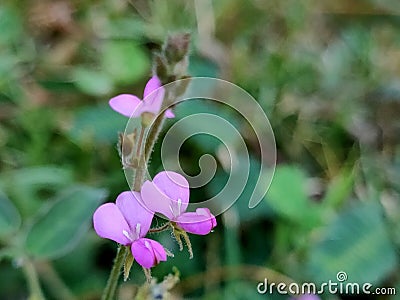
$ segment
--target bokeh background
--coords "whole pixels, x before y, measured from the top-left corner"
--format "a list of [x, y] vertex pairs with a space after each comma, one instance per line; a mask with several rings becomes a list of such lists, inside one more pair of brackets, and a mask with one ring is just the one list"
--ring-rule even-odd
[[[218, 219], [219, 226], [206, 237], [191, 236], [195, 259], [189, 260], [187, 251], [180, 252], [168, 233], [155, 237], [175, 253], [175, 257], [153, 269], [153, 275], [160, 280], [169, 273], [179, 272], [180, 281], [171, 292], [173, 298], [210, 299], [289, 299], [287, 295], [259, 295], [255, 287], [267, 277], [269, 281], [324, 282], [335, 279], [339, 270], [347, 273], [349, 282], [370, 282], [375, 287], [396, 287], [400, 293], [399, 258], [400, 236], [400, 4], [397, 0], [280, 1], [258, 0], [167, 0], [113, 0], [83, 1], [65, 0], [21, 1], [3, 0], [0, 7], [0, 299], [26, 299], [35, 273], [47, 299], [99, 299], [109, 273], [116, 250], [116, 243], [98, 238], [91, 227], [91, 214], [101, 202], [111, 201], [127, 187], [116, 147], [118, 131], [123, 131], [127, 120], [108, 108], [108, 99], [120, 93], [141, 94], [152, 68], [151, 54], [160, 48], [168, 34], [185, 31], [192, 34], [189, 75], [223, 78], [239, 85], [255, 97], [268, 116], [275, 134], [278, 156], [276, 173], [269, 191], [262, 203], [253, 210], [248, 209], [246, 198], [251, 192], [259, 165], [259, 155], [253, 135], [244, 121], [224, 108], [200, 101], [176, 107], [177, 120], [190, 113], [207, 112], [228, 116], [242, 134], [251, 152], [252, 169], [248, 186], [236, 204]], [[189, 139], [182, 149], [181, 160], [184, 169], [192, 175], [198, 172], [198, 158], [205, 153], [215, 154], [220, 163], [215, 178], [204, 188], [192, 190], [192, 198], [199, 200], [219, 192], [227, 176], [218, 152], [219, 142], [211, 137], [199, 136]], [[146, 281], [141, 270], [136, 264], [128, 282], [122, 285], [120, 299], [129, 299], [136, 287]], [[321, 299], [400, 299], [396, 296], [324, 294]], [[159, 145], [153, 155], [150, 173], [160, 170]]]

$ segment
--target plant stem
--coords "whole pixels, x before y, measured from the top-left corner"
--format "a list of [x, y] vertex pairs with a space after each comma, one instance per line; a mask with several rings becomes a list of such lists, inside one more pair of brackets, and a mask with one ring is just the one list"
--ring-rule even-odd
[[53, 295], [55, 299], [70, 300], [75, 300], [77, 299], [68, 288], [62, 280], [59, 275], [56, 271], [51, 263], [47, 261], [42, 261], [34, 264], [34, 265], [38, 272], [39, 276], [48, 289]]
[[159, 227], [149, 229], [148, 233], [156, 233], [164, 231], [171, 227], [171, 223], [170, 222], [166, 222], [166, 223]]
[[29, 300], [43, 300], [45, 299], [41, 289], [37, 273], [35, 268], [33, 264], [29, 259], [25, 258], [23, 264], [23, 269], [26, 279], [28, 283], [29, 292], [30, 292]]
[[[136, 191], [140, 191], [143, 182], [145, 178], [146, 170], [146, 166], [151, 153], [159, 133], [161, 130], [163, 123], [163, 119], [164, 115], [160, 115], [155, 121], [148, 135], [145, 146], [144, 151], [139, 151], [142, 147], [143, 138], [144, 132], [144, 127], [142, 127], [138, 143], [138, 165], [136, 169], [134, 181], [134, 185], [133, 189]], [[114, 299], [115, 294], [121, 270], [126, 258], [127, 252], [127, 247], [119, 245], [118, 251], [106, 286], [102, 296], [102, 300], [110, 300]]]
[[143, 126], [141, 126], [141, 129], [139, 138], [136, 152], [136, 156], [139, 157], [140, 155], [141, 150], [142, 146], [143, 138], [145, 130], [145, 127]]
[[114, 299], [115, 294], [121, 269], [124, 263], [128, 248], [124, 246], [120, 245], [119, 245], [116, 257], [114, 261], [114, 264], [112, 269], [101, 299], [104, 300], [110, 300]]
[[145, 163], [147, 164], [150, 158], [153, 148], [164, 123], [164, 114], [162, 114], [157, 117], [152, 126], [148, 135], [145, 145], [144, 149]]

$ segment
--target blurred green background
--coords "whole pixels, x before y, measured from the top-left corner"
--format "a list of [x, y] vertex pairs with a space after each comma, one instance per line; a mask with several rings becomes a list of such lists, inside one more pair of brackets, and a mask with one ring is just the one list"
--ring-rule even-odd
[[[35, 270], [47, 299], [99, 299], [117, 250], [114, 242], [98, 238], [91, 227], [91, 214], [101, 202], [112, 201], [127, 186], [116, 149], [117, 131], [123, 131], [127, 120], [108, 108], [108, 99], [120, 93], [142, 94], [143, 88], [151, 73], [151, 53], [159, 49], [169, 33], [187, 31], [192, 34], [189, 75], [224, 78], [240, 86], [257, 99], [269, 118], [275, 134], [278, 156], [276, 174], [266, 198], [253, 210], [248, 209], [246, 200], [257, 177], [259, 159], [255, 138], [238, 115], [230, 115], [231, 122], [237, 125], [250, 149], [252, 166], [249, 184], [238, 202], [217, 220], [219, 224], [212, 234], [204, 237], [192, 236], [194, 259], [189, 260], [187, 251], [180, 252], [168, 233], [155, 237], [176, 255], [153, 269], [153, 275], [160, 280], [177, 266], [181, 280], [172, 291], [172, 299], [289, 299], [287, 295], [259, 295], [256, 286], [266, 278], [320, 283], [335, 279], [339, 271], [347, 272], [348, 282], [371, 283], [375, 287], [396, 287], [400, 293], [399, 258], [400, 236], [400, 2], [393, 0], [338, 1], [198, 0], [130, 0], [65, 0], [22, 1], [2, 0], [0, 7], [0, 299], [27, 299], [29, 287], [24, 276]], [[183, 168], [194, 175], [198, 170], [198, 157], [205, 153], [215, 153], [219, 142], [199, 136], [185, 142], [181, 157]], [[215, 194], [221, 189], [227, 175], [220, 163], [215, 179], [204, 188], [191, 191], [192, 198], [200, 200]], [[128, 282], [121, 287], [120, 299], [128, 299], [134, 288], [145, 281], [142, 270], [135, 264]], [[190, 113], [210, 110], [222, 115], [221, 108], [195, 103], [176, 107], [177, 119], [169, 121], [168, 125]], [[361, 295], [357, 296], [324, 294], [322, 299], [400, 299], [396, 296]], [[160, 167], [159, 150], [156, 146], [150, 170], [154, 174]]]

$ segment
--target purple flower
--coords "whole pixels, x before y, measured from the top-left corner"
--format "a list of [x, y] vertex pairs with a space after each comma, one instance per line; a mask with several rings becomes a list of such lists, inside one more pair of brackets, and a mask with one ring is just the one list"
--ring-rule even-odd
[[301, 295], [296, 298], [290, 298], [290, 300], [320, 300], [320, 297], [314, 294], [305, 294]]
[[187, 181], [184, 177], [177, 173], [169, 171], [164, 171], [157, 174], [154, 178], [152, 182], [146, 181], [143, 185], [141, 191], [142, 200], [145, 206], [152, 211], [160, 213], [176, 224], [182, 229], [187, 232], [200, 235], [204, 235], [207, 234], [217, 225], [215, 217], [213, 216], [208, 208], [197, 208], [195, 212], [185, 212], [188, 206], [189, 200], [189, 185]]
[[[130, 117], [140, 117], [144, 112], [148, 112], [154, 115], [158, 115], [161, 109], [162, 103], [164, 98], [165, 90], [162, 86], [161, 82], [157, 76], [153, 76], [147, 83], [144, 90], [144, 94], [143, 101], [134, 95], [126, 94], [122, 94], [110, 99], [109, 104], [113, 110], [125, 116]], [[171, 118], [175, 117], [174, 113], [169, 109], [165, 113], [166, 118]]]
[[131, 251], [133, 256], [139, 264], [145, 268], [150, 268], [156, 265], [161, 261], [166, 261], [166, 253], [162, 245], [155, 241], [147, 238], [144, 238], [150, 227], [152, 220], [154, 214], [146, 209], [139, 203], [141, 195], [137, 192], [123, 192], [116, 198], [116, 204], [112, 203], [107, 203], [100, 206], [95, 212], [93, 218], [94, 228], [96, 232], [100, 237], [110, 239], [123, 245], [131, 247]]

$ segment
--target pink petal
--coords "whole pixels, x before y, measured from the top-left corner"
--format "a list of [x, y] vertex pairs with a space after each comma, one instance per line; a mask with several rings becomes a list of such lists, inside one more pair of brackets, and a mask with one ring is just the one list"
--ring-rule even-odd
[[305, 300], [320, 300], [320, 299], [317, 295], [313, 294], [304, 294], [296, 298], [291, 298], [289, 299]]
[[161, 87], [162, 85], [162, 84], [160, 80], [157, 76], [153, 76], [147, 83], [145, 87], [144, 92], [143, 99], [144, 99], [150, 94], [154, 91]]
[[171, 109], [167, 109], [165, 113], [166, 118], [174, 118], [175, 116], [175, 115]]
[[189, 198], [189, 184], [183, 176], [177, 173], [169, 171], [164, 171], [159, 173], [154, 177], [153, 182], [146, 181], [142, 187], [141, 193], [142, 199], [146, 207], [152, 211], [161, 213], [169, 219], [174, 220], [187, 209]]
[[129, 233], [130, 231], [129, 226], [121, 212], [118, 208], [114, 203], [107, 203], [100, 206], [95, 212], [93, 216], [93, 220], [94, 228], [96, 232], [100, 237], [110, 239], [124, 245], [128, 245], [132, 242], [125, 236], [124, 232]]
[[189, 200], [189, 184], [183, 176], [178, 173], [170, 171], [162, 171], [153, 178], [153, 182], [161, 192], [170, 198], [176, 201], [179, 199], [182, 201], [180, 212], [186, 211]]
[[204, 235], [208, 234], [217, 224], [215, 217], [211, 214], [208, 208], [199, 208], [194, 212], [188, 212], [183, 214], [177, 218], [177, 224], [185, 231], [193, 234]]
[[162, 245], [155, 241], [150, 239], [142, 238], [132, 243], [131, 248], [132, 254], [135, 259], [139, 264], [145, 268], [150, 268], [156, 265], [161, 261], [166, 261], [167, 257], [166, 258], [166, 253]]
[[117, 96], [110, 99], [109, 104], [113, 110], [127, 117], [137, 117], [141, 115], [141, 107], [140, 105], [142, 102], [139, 98], [133, 95], [126, 94], [122, 94]]
[[154, 115], [158, 115], [160, 112], [161, 108], [164, 98], [165, 92], [164, 88], [158, 88], [160, 89], [156, 90], [145, 97], [143, 101], [144, 105], [143, 106], [142, 111], [150, 112], [154, 114]]
[[[149, 229], [151, 225], [152, 219], [154, 214], [143, 205], [141, 198], [140, 193], [136, 192], [127, 191], [120, 193], [116, 200], [116, 204], [119, 209], [122, 213], [129, 226], [134, 237], [139, 238], [145, 236]], [[140, 228], [139, 236], [136, 236], [137, 224], [140, 224], [139, 230]]]
[[174, 216], [171, 210], [172, 204], [172, 200], [162, 193], [160, 191], [152, 182], [146, 181], [143, 185], [141, 191], [141, 195], [143, 203], [149, 210], [153, 212], [157, 212], [162, 214], [170, 220], [174, 219]]

